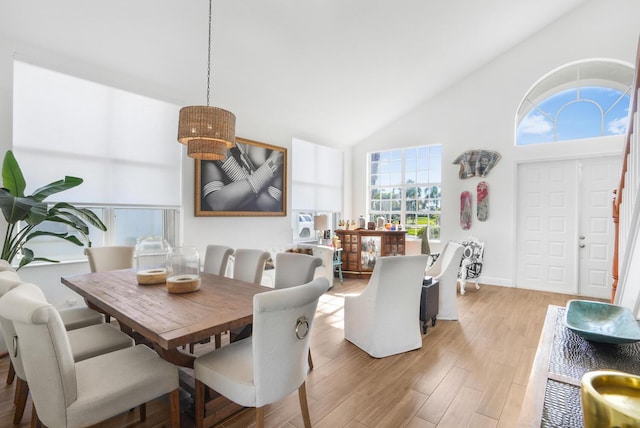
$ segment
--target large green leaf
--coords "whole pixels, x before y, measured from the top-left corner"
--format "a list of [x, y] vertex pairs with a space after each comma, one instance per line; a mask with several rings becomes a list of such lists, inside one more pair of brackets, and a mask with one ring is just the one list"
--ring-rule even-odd
[[60, 180], [47, 184], [47, 185], [35, 190], [31, 196], [37, 200], [42, 201], [51, 195], [57, 193], [70, 189], [79, 185], [83, 183], [83, 179], [76, 177], [69, 176], [65, 176], [64, 180]]
[[5, 188], [0, 188], [0, 208], [7, 223], [12, 224], [17, 223], [15, 222], [26, 220], [29, 216], [33, 216], [34, 220], [40, 218], [40, 222], [47, 216], [47, 204], [35, 200], [31, 197], [17, 197], [13, 195]]
[[99, 217], [91, 210], [87, 208], [78, 208], [72, 205], [67, 203], [62, 202], [60, 203], [56, 203], [51, 209], [65, 209], [69, 210], [73, 212], [78, 216], [89, 223], [90, 225], [95, 227], [102, 231], [106, 231], [108, 229], [106, 227]]
[[[36, 237], [41, 236], [50, 236], [62, 239], [75, 245], [79, 246], [83, 246], [85, 244], [76, 237], [76, 236], [65, 233], [56, 233], [45, 231], [34, 231], [28, 235], [25, 239], [25, 243]], [[23, 249], [24, 251], [24, 246]]]
[[47, 217], [47, 221], [61, 223], [65, 224], [78, 231], [85, 235], [89, 233], [88, 225], [76, 216], [70, 213], [66, 213], [58, 213], [54, 215], [50, 215]]
[[5, 155], [3, 163], [2, 172], [3, 187], [11, 194], [18, 197], [24, 197], [24, 191], [26, 187], [26, 183], [24, 177], [12, 151], [8, 150]]

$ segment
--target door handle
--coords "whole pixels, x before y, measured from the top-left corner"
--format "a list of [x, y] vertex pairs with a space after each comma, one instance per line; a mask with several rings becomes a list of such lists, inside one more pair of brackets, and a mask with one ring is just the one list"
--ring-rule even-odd
[[585, 246], [585, 244], [581, 244], [580, 243], [579, 248], [584, 248]]
[[584, 240], [585, 238], [584, 234], [583, 236], [582, 234], [579, 238], [580, 240]]

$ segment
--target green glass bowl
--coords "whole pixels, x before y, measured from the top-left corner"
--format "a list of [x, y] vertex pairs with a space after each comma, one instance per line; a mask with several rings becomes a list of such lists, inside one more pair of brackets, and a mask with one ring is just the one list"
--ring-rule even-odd
[[567, 304], [566, 311], [565, 324], [570, 330], [590, 341], [613, 344], [630, 343], [640, 341], [640, 326], [630, 310], [621, 306], [600, 302], [581, 300], [570, 300]]

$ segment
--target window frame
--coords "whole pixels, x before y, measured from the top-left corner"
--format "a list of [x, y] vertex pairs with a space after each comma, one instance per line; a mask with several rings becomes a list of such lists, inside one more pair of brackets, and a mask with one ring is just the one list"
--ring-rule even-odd
[[[367, 194], [366, 201], [367, 205], [366, 216], [369, 221], [376, 222], [377, 217], [383, 216], [386, 223], [398, 221], [403, 225], [409, 237], [421, 238], [421, 229], [418, 217], [426, 217], [427, 221], [426, 227], [429, 234], [429, 240], [439, 240], [441, 235], [442, 189], [442, 144], [432, 144], [401, 148], [373, 151], [367, 153]], [[398, 172], [385, 172], [373, 167], [375, 162], [381, 162], [382, 159], [373, 160], [374, 154], [390, 153], [392, 158], [382, 161], [388, 164], [395, 162], [401, 171]], [[416, 150], [416, 166], [415, 172], [416, 182], [408, 183], [407, 172], [409, 170], [407, 153], [411, 150]], [[422, 188], [429, 189], [428, 195], [432, 195], [434, 186], [437, 188], [436, 197], [426, 196], [409, 199], [408, 190]], [[432, 180], [430, 172], [433, 165], [432, 159], [439, 157], [439, 181]], [[419, 168], [420, 157], [419, 150], [427, 150], [426, 166], [423, 170]], [[387, 194], [392, 197], [373, 199], [373, 193], [377, 190], [382, 190], [381, 194]], [[427, 210], [417, 208], [419, 199], [432, 208]], [[389, 174], [388, 179], [377, 185], [372, 183], [377, 179], [381, 179], [383, 174]], [[426, 173], [427, 181], [421, 181], [417, 179], [420, 173]], [[415, 209], [409, 211], [408, 206], [411, 201], [416, 201]], [[386, 210], [383, 204], [385, 200], [391, 201]], [[379, 209], [374, 209], [374, 203], [379, 202]], [[399, 177], [399, 182], [391, 178], [393, 175]], [[397, 152], [400, 156], [394, 158], [393, 152]], [[399, 209], [393, 209], [394, 204], [399, 205]], [[413, 214], [414, 218], [412, 222], [408, 221]], [[431, 153], [439, 152], [437, 156]]]
[[[618, 118], [611, 117], [610, 113], [625, 108], [625, 98], [630, 102], [634, 71], [632, 66], [621, 61], [609, 59], [589, 59], [566, 64], [548, 73], [537, 81], [526, 93], [516, 111], [514, 133], [514, 146], [519, 147], [540, 144], [579, 140], [614, 135], [623, 131], [609, 130], [607, 124], [617, 129], [619, 120], [626, 124], [627, 113]], [[559, 128], [564, 129], [572, 121], [564, 113], [585, 104], [594, 105], [599, 113], [599, 134], [578, 136], [574, 135], [563, 136], [557, 132]], [[526, 132], [520, 128], [525, 121], [534, 123], [542, 121], [539, 132]], [[605, 101], [607, 91], [614, 91], [615, 99], [609, 106]], [[559, 104], [555, 109], [548, 110], [544, 103]], [[543, 128], [548, 130], [542, 133]], [[561, 101], [563, 97], [567, 100]]]

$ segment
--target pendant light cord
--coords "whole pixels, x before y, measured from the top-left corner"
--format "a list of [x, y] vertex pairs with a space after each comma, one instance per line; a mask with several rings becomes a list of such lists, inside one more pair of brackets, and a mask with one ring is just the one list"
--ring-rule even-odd
[[210, 83], [211, 65], [211, 61], [212, 27], [212, 0], [209, 0], [209, 19], [208, 26], [209, 24], [208, 43], [208, 52], [207, 75], [207, 106], [211, 105], [210, 104]]

